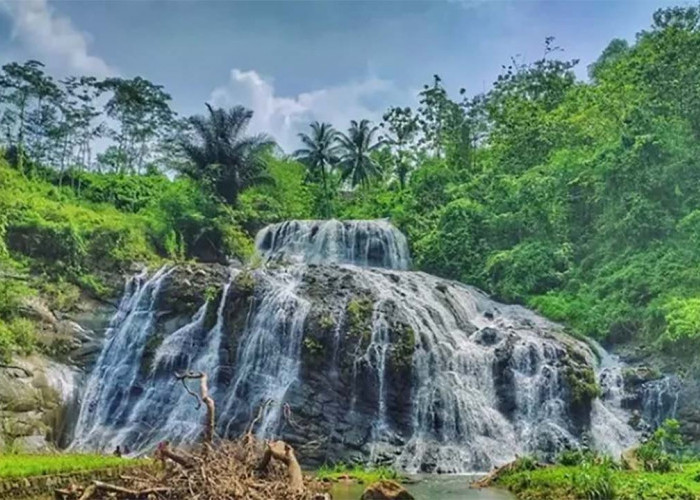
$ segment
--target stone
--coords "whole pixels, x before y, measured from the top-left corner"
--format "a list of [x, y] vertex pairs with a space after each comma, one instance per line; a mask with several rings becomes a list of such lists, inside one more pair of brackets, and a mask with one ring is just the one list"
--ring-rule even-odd
[[637, 456], [638, 447], [636, 446], [623, 451], [621, 455], [621, 464], [623, 469], [634, 471], [638, 471], [643, 469], [643, 465]]
[[22, 311], [25, 315], [30, 317], [52, 325], [56, 325], [57, 321], [55, 316], [46, 305], [43, 301], [35, 297], [25, 300], [21, 307]]
[[24, 453], [36, 453], [49, 451], [53, 449], [53, 448], [47, 441], [43, 435], [33, 435], [29, 436], [19, 437], [13, 441], [13, 445], [15, 446]]
[[385, 480], [381, 480], [370, 485], [366, 488], [361, 497], [361, 500], [414, 500], [414, 498], [405, 488], [395, 481]]

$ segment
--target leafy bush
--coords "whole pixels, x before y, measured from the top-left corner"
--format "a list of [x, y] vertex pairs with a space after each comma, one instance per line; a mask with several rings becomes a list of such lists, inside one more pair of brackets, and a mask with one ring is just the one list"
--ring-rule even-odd
[[612, 500], [616, 498], [616, 490], [615, 479], [612, 470], [606, 467], [595, 467], [588, 464], [584, 464], [572, 474], [571, 482], [573, 488], [577, 493], [577, 498], [589, 500]]
[[661, 426], [657, 429], [649, 440], [637, 449], [637, 456], [643, 464], [646, 470], [660, 472], [669, 472], [675, 468], [677, 461], [683, 450], [684, 444], [682, 436], [680, 432], [680, 424], [677, 420], [669, 419], [663, 422]]
[[27, 319], [23, 318], [15, 318], [7, 322], [0, 321], [0, 361], [5, 363], [9, 362], [13, 354], [19, 354], [26, 355], [31, 353], [35, 346], [35, 330], [34, 323]]
[[341, 462], [330, 466], [325, 464], [320, 467], [316, 474], [318, 479], [335, 481], [341, 478], [350, 478], [360, 483], [367, 484], [382, 480], [396, 480], [401, 478], [396, 470], [391, 468], [378, 466], [372, 467], [357, 464], [355, 465], [349, 465]]
[[570, 250], [563, 248], [556, 248], [539, 241], [534, 241], [519, 244], [510, 249], [491, 254], [486, 263], [486, 271], [491, 288], [499, 297], [508, 301], [522, 302], [526, 300], [528, 296], [537, 295], [558, 287], [562, 284], [564, 279], [563, 275], [569, 267], [569, 260]]
[[674, 344], [688, 345], [690, 343], [697, 343], [700, 338], [700, 298], [695, 297], [691, 298], [675, 298], [671, 299], [664, 305], [666, 328], [661, 338], [662, 342], [667, 345]]

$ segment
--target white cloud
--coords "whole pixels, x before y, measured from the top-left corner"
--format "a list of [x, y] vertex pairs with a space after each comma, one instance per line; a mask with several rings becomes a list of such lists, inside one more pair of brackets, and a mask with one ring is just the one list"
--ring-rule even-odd
[[58, 13], [44, 0], [0, 0], [0, 11], [9, 17], [13, 25], [12, 38], [21, 45], [22, 51], [27, 57], [39, 59], [58, 72], [103, 77], [117, 73], [115, 69], [111, 67], [102, 59], [88, 53], [88, 37], [74, 26], [69, 18]]
[[294, 96], [279, 96], [272, 81], [261, 76], [255, 70], [243, 71], [234, 68], [230, 74], [230, 80], [226, 85], [216, 88], [212, 93], [210, 99], [211, 105], [228, 107], [240, 104], [255, 111], [248, 131], [254, 133], [264, 132], [271, 135], [286, 152], [291, 152], [299, 146], [297, 134], [308, 129], [309, 123], [315, 120], [322, 122], [329, 122], [341, 130], [345, 130], [351, 119], [361, 119], [366, 118], [378, 122], [386, 108], [393, 104], [406, 104], [411, 93], [399, 89], [390, 81], [372, 77], [359, 81], [298, 94]]

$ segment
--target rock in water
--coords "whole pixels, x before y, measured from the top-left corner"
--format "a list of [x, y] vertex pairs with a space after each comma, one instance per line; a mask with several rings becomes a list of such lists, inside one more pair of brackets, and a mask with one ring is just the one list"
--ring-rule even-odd
[[405, 488], [395, 481], [386, 480], [382, 480], [372, 484], [366, 488], [361, 497], [361, 500], [414, 500], [414, 498]]

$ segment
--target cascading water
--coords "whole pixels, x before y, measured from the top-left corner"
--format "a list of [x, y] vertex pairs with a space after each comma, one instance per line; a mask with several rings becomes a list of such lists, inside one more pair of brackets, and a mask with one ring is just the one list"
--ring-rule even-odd
[[620, 456], [623, 451], [638, 442], [641, 436], [628, 425], [630, 415], [623, 408], [624, 384], [623, 370], [624, 366], [617, 356], [610, 354], [594, 341], [590, 340], [599, 358], [598, 383], [601, 390], [601, 397], [594, 401], [592, 410], [591, 435], [594, 447], [615, 457]]
[[101, 439], [112, 433], [113, 423], [123, 422], [134, 398], [130, 391], [136, 381], [139, 360], [153, 326], [157, 311], [155, 307], [160, 287], [171, 270], [162, 268], [148, 278], [145, 270], [127, 282], [124, 295], [119, 305], [118, 310], [111, 322], [106, 337], [105, 345], [86, 384], [76, 425], [76, 446], [86, 446], [99, 435]]
[[354, 264], [360, 266], [384, 267], [394, 269], [408, 269], [410, 262], [406, 240], [403, 234], [386, 221], [343, 221], [333, 220], [315, 221], [290, 221], [269, 226], [261, 231], [256, 238], [256, 245], [260, 253], [267, 259], [274, 259], [306, 264]]
[[[203, 302], [186, 324], [164, 335], [146, 371], [142, 365], [146, 343], [156, 335], [158, 292], [172, 270], [162, 269], [148, 279], [143, 274], [129, 283], [101, 354], [87, 384], [73, 444], [76, 449], [110, 448], [120, 444], [135, 450], [148, 449], [164, 438], [176, 442], [194, 441], [199, 435], [202, 413], [173, 378], [173, 372], [187, 369], [207, 372], [217, 408], [217, 434], [232, 436], [246, 429], [261, 407], [264, 411], [255, 432], [264, 437], [281, 437], [299, 446], [309, 439], [317, 443], [315, 461], [355, 458], [392, 463], [407, 470], [455, 472], [483, 470], [534, 450], [553, 453], [565, 446], [578, 446], [586, 437], [602, 448], [619, 450], [637, 437], [627, 424], [614, 387], [579, 416], [572, 402], [571, 374], [595, 363], [589, 348], [561, 333], [560, 327], [521, 307], [498, 304], [476, 289], [419, 272], [410, 272], [407, 244], [400, 232], [385, 221], [293, 221], [264, 228], [257, 237], [259, 254], [277, 264], [255, 270], [236, 271], [222, 286], [213, 327], [206, 326], [215, 304]], [[615, 416], [614, 432], [606, 432], [603, 422]]]

